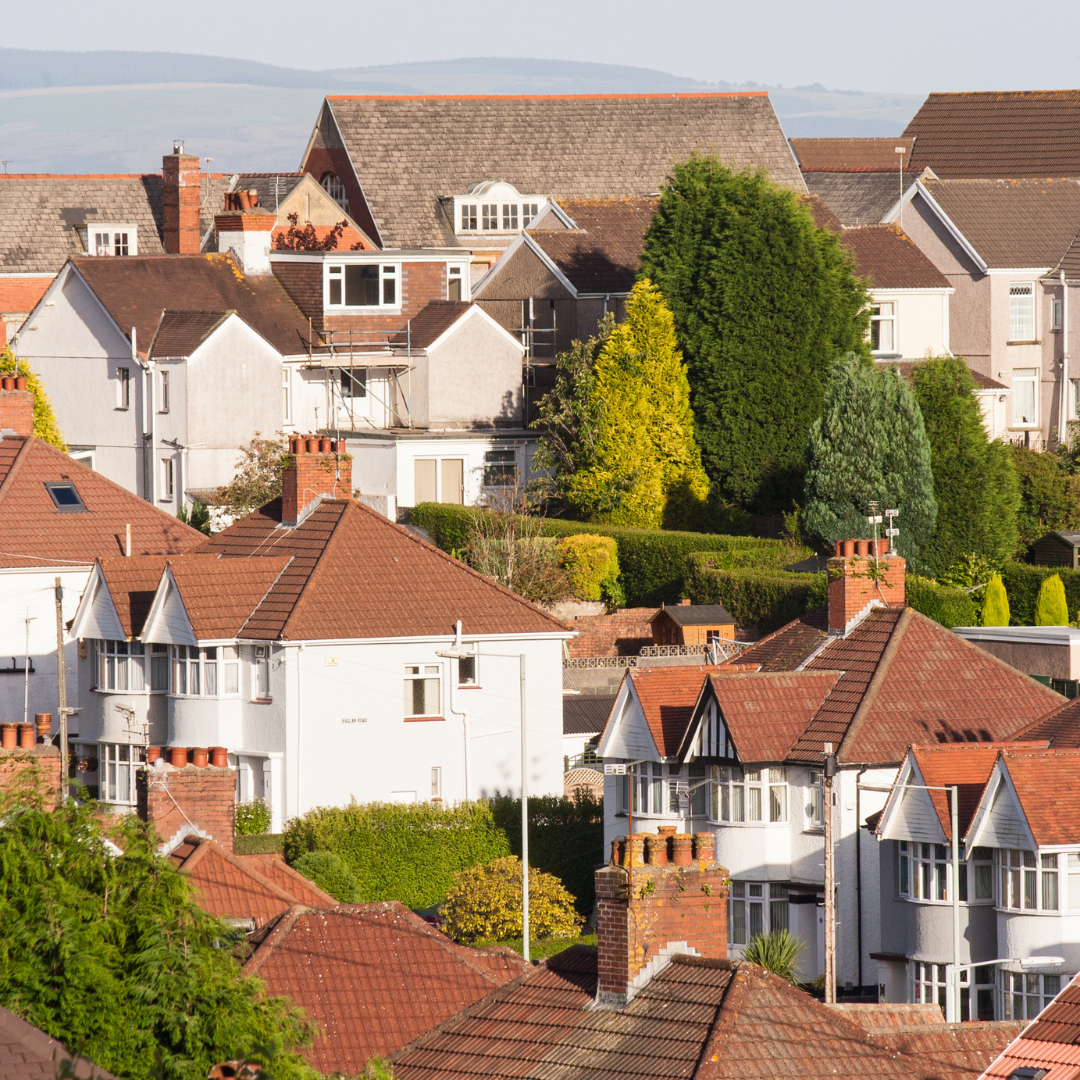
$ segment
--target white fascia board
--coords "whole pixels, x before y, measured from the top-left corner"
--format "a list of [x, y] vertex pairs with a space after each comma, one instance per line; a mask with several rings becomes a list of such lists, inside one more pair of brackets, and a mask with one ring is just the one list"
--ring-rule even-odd
[[[948, 843], [949, 839], [942, 826], [930, 792], [925, 789], [925, 780], [919, 768], [911, 750], [889, 796], [877, 833], [879, 840], [902, 839], [917, 842]], [[935, 835], [924, 836], [896, 835], [897, 825], [896, 819], [907, 799], [918, 799], [924, 803], [938, 830]], [[911, 788], [905, 785], [916, 785]]]
[[915, 766], [913, 755], [910, 748], [894, 781], [875, 831], [879, 841], [890, 839], [889, 829], [898, 811], [905, 789], [904, 785], [910, 782]]
[[[415, 636], [367, 638], [299, 639], [266, 639], [247, 637], [240, 634], [234, 640], [247, 644], [273, 644], [285, 647], [348, 646], [361, 645], [404, 644], [428, 645], [434, 648], [445, 648], [457, 640], [453, 634], [446, 637]], [[495, 644], [523, 641], [568, 641], [577, 635], [575, 631], [501, 635], [470, 634], [463, 628], [462, 639], [471, 642], [489, 642]], [[486, 654], [480, 652], [481, 658]]]
[[619, 725], [631, 692], [632, 682], [628, 676], [628, 672], [625, 671], [616, 700], [613, 705], [597, 748], [597, 756], [601, 758], [608, 756], [606, 751], [614, 736]]
[[966, 852], [980, 845], [983, 833], [987, 827], [999, 789], [1003, 789], [1013, 801], [1023, 823], [1030, 846], [1030, 850], [1037, 851], [1038, 846], [1034, 838], [1023, 807], [1010, 776], [1004, 759], [999, 752], [998, 756], [966, 835], [963, 839]]
[[95, 606], [99, 606], [107, 622], [110, 611], [112, 620], [115, 624], [115, 635], [113, 640], [125, 640], [125, 635], [117, 612], [109, 591], [99, 562], [94, 563], [86, 588], [81, 597], [68, 634], [69, 639], [73, 640], [88, 636], [83, 632]]
[[[698, 737], [708, 701], [715, 702], [718, 714], [725, 728], [728, 728], [724, 718], [722, 706], [716, 696], [714, 688], [710, 678], [706, 675], [693, 709], [688, 723], [682, 737], [676, 759], [681, 764], [689, 760], [690, 753]], [[734, 739], [730, 738], [731, 742], [734, 746]], [[738, 757], [736, 748], [737, 759], [741, 761]]]
[[567, 229], [578, 230], [577, 224], [555, 199], [549, 197], [546, 201], [546, 207], [537, 214], [537, 218], [541, 217], [545, 210], [550, 208], [555, 215], [564, 225]]
[[[1053, 267], [992, 267], [985, 272], [989, 275], [1016, 275], [1018, 274], [1029, 275], [1033, 277], [1042, 277], [1052, 273]], [[1060, 285], [1060, 278], [1052, 278], [1047, 284], [1053, 284]]]
[[[1080, 629], [1066, 626], [1007, 627], [957, 627], [952, 630], [958, 636], [970, 641], [987, 641], [1023, 645], [1037, 644], [1045, 645], [1068, 646], [1080, 640]], [[1003, 391], [987, 389], [983, 392], [996, 394]]]
[[537, 256], [575, 300], [579, 298], [579, 294], [576, 288], [529, 234], [522, 233], [526, 244]]
[[910, 184], [903, 194], [889, 209], [882, 217], [879, 223], [885, 223], [890, 224], [898, 221], [902, 210], [912, 199], [916, 193], [916, 185], [920, 182], [917, 180]]
[[503, 267], [507, 265], [513, 255], [525, 242], [526, 233], [522, 232], [516, 237], [511, 242], [471, 289], [471, 295], [474, 302], [479, 298], [483, 290], [501, 271]]
[[882, 286], [878, 288], [872, 288], [868, 290], [871, 297], [875, 299], [891, 294], [901, 294], [908, 295], [917, 294], [950, 295], [956, 292], [954, 287], [933, 287], [911, 288]]
[[[22, 566], [0, 567], [0, 577], [7, 575], [41, 574], [54, 575], [64, 573], [88, 573], [93, 569], [94, 563], [76, 564], [54, 564], [43, 558], [41, 565], [29, 566]], [[24, 555], [18, 557], [27, 558], [32, 557]]]
[[511, 256], [524, 245], [528, 248], [552, 274], [574, 299], [580, 298], [576, 288], [537, 243], [527, 232], [523, 232], [511, 243], [491, 268], [480, 280], [472, 291], [474, 300], [478, 297], [481, 291], [503, 266], [508, 264]]
[[[227, 325], [231, 324], [235, 320], [249, 335], [268, 349], [277, 359], [283, 359], [277, 349], [257, 330], [248, 323], [235, 311], [230, 311], [228, 315], [217, 324], [211, 332], [189, 355], [186, 359], [191, 362], [199, 359], [203, 350], [210, 346]], [[159, 359], [172, 359], [174, 358], [155, 358], [155, 362]]]
[[525, 346], [498, 323], [481, 307], [475, 304], [465, 312], [424, 349], [428, 355], [435, 350], [469, 320], [478, 317], [485, 321], [516, 348], [523, 356], [525, 352]]
[[930, 208], [981, 272], [986, 273], [989, 269], [988, 265], [940, 205], [929, 192], [921, 180], [917, 180], [914, 186]]
[[9, 279], [51, 279], [56, 277], [56, 274], [47, 272], [40, 272], [6, 273], [0, 272], [0, 280]]
[[[171, 567], [166, 565], [158, 586], [149, 612], [138, 640], [149, 643], [196, 645], [198, 640], [194, 633], [181, 595], [171, 571]], [[187, 625], [188, 635], [186, 639], [180, 640], [168, 633], [164, 624], [160, 628], [162, 632], [158, 633], [159, 624], [163, 624], [164, 605], [173, 594], [183, 610]]]

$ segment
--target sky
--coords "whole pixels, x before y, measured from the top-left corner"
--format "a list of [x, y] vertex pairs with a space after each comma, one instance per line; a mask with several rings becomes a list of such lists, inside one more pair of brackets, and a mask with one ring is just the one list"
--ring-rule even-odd
[[4, 4], [4, 45], [14, 48], [160, 50], [229, 56], [300, 68], [320, 69], [479, 56], [526, 57], [605, 62], [650, 68], [705, 81], [794, 86], [820, 83], [831, 88], [886, 92], [907, 92], [1080, 87], [1080, 4], [1073, 0], [1042, 6], [1019, 5], [1013, 0], [938, 0], [925, 6], [867, 0], [687, 0], [659, 4], [653, 0], [548, 0], [543, 4], [498, 0], [473, 0], [465, 6], [440, 0], [350, 0], [337, 4], [304, 4], [291, 0], [262, 0], [256, 5], [206, 0], [154, 5], [141, 0], [49, 0], [47, 19], [38, 4]]

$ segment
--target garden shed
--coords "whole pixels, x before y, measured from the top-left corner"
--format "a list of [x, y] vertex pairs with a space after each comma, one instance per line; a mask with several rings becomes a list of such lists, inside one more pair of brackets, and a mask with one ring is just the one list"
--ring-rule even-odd
[[655, 644], [662, 645], [706, 645], [717, 638], [735, 640], [735, 619], [722, 605], [695, 605], [684, 599], [678, 606], [662, 606], [650, 620]]

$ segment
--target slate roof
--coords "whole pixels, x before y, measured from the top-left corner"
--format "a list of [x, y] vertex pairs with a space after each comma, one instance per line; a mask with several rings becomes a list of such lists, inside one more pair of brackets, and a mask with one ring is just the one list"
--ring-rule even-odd
[[920, 169], [929, 167], [941, 178], [986, 178], [1067, 176], [1080, 177], [1080, 90], [930, 93], [903, 133], [916, 138], [910, 166]]
[[149, 350], [149, 358], [154, 359], [188, 357], [219, 327], [232, 312], [226, 311], [197, 311], [163, 310]]
[[283, 355], [294, 355], [304, 351], [303, 341], [308, 338], [308, 321], [273, 274], [244, 275], [228, 254], [216, 254], [112, 258], [75, 258], [71, 263], [126, 335], [134, 325], [139, 349], [145, 357], [164, 312], [215, 312], [222, 315], [232, 310]]
[[1070, 981], [1030, 1025], [1026, 1027], [982, 1073], [980, 1080], [1008, 1080], [1020, 1069], [1046, 1070], [1040, 1080], [1075, 1080], [1080, 1074], [1080, 975]]
[[1052, 268], [1058, 265], [1080, 231], [1080, 184], [1071, 179], [1044, 180], [926, 180], [923, 185], [990, 268]]
[[[54, 565], [90, 565], [97, 559], [123, 555], [127, 524], [131, 525], [133, 555], [187, 552], [205, 541], [205, 536], [50, 445], [34, 438], [8, 437], [0, 439], [0, 567], [32, 567]], [[86, 507], [86, 513], [60, 513], [45, 487], [46, 482], [71, 481]]]
[[[296, 528], [282, 528], [280, 498], [208, 539], [193, 557], [146, 560], [146, 579], [156, 572], [154, 587], [168, 564], [194, 628], [201, 640], [237, 636], [265, 640], [351, 639], [448, 635], [460, 618], [468, 634], [566, 633], [562, 623], [522, 598], [486, 578], [352, 499], [323, 500]], [[123, 609], [112, 582], [116, 573], [133, 573], [131, 558], [108, 564], [105, 573], [116, 606]], [[140, 577], [137, 602], [149, 604]]]
[[320, 1024], [321, 1033], [305, 1056], [321, 1074], [358, 1075], [372, 1056], [385, 1056], [484, 997], [529, 967], [519, 955], [504, 947], [476, 949], [458, 945], [397, 902], [310, 908], [294, 908], [257, 934], [256, 947], [244, 967], [244, 973], [256, 975], [265, 983], [268, 994], [289, 996]]
[[[901, 178], [895, 169], [893, 173], [877, 172], [804, 172], [803, 177], [809, 192], [821, 198], [845, 226], [878, 223], [899, 200], [901, 195]], [[920, 173], [904, 171], [903, 186], [904, 191], [919, 177]]]
[[330, 97], [326, 100], [354, 166], [384, 247], [459, 246], [439, 199], [465, 193], [472, 183], [504, 179], [525, 193], [564, 199], [651, 195], [658, 192], [674, 163], [696, 153], [717, 154], [732, 167], [765, 168], [775, 182], [801, 192], [805, 187], [766, 93], [736, 94], [454, 97]]
[[[136, 226], [140, 256], [165, 254], [161, 239], [162, 205], [160, 174], [128, 175], [42, 175], [14, 174], [0, 176], [0, 273], [57, 273], [68, 258], [82, 255], [86, 249], [75, 227], [94, 222]], [[221, 175], [203, 173], [201, 183], [200, 233], [211, 227], [229, 180]]]
[[888, 289], [950, 289], [950, 282], [897, 225], [887, 224], [849, 227], [842, 232], [841, 243], [854, 257], [857, 274], [864, 279], [869, 288]]
[[789, 140], [802, 172], [824, 171], [867, 172], [890, 172], [896, 175], [899, 170], [901, 155], [895, 152], [897, 147], [904, 147], [903, 164], [908, 165], [913, 144], [912, 137], [892, 136], [891, 137], [819, 138], [793, 138]]
[[1020, 1025], [922, 1025], [914, 1035], [909, 1027], [889, 1036], [869, 1035], [864, 1027], [761, 968], [747, 963], [676, 955], [627, 1006], [611, 1011], [591, 1008], [596, 988], [596, 949], [578, 945], [538, 965], [402, 1049], [391, 1058], [398, 1080], [466, 1080], [481, 1076], [549, 1080], [635, 1080], [640, 1077], [721, 1080], [789, 1076], [813, 1079], [842, 1076], [968, 1080], [998, 1052]]
[[337, 901], [286, 864], [283, 859], [270, 856], [239, 856], [227, 851], [214, 841], [191, 835], [169, 855], [170, 861], [191, 880], [196, 903], [208, 913], [222, 919], [253, 919], [256, 929], [281, 916], [297, 905], [316, 906], [336, 906]]
[[616, 699], [615, 695], [575, 695], [563, 697], [563, 734], [595, 734], [603, 731]]
[[115, 1080], [113, 1075], [84, 1058], [77, 1057], [56, 1040], [5, 1008], [0, 1007], [0, 1080], [54, 1080], [61, 1075], [61, 1064], [70, 1063], [72, 1074], [79, 1080]]
[[625, 677], [632, 683], [656, 746], [662, 757], [674, 757], [678, 752], [706, 676], [718, 669], [705, 665], [689, 665], [628, 670]]
[[678, 626], [704, 626], [726, 624], [734, 624], [735, 618], [721, 605], [704, 605], [686, 604], [666, 606], [662, 608], [651, 618], [653, 622], [663, 614], [668, 615]]

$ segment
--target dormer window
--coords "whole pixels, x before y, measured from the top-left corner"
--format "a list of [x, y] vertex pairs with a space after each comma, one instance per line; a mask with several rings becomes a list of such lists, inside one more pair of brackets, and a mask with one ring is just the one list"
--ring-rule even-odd
[[399, 268], [397, 264], [366, 263], [327, 264], [325, 283], [325, 306], [329, 308], [394, 308], [398, 306], [398, 284]]
[[540, 208], [544, 203], [544, 197], [537, 195], [521, 195], [511, 183], [491, 181], [472, 185], [464, 195], [453, 197], [454, 207], [454, 219], [458, 233], [480, 232], [484, 234], [521, 232], [536, 217]]
[[462, 203], [460, 213], [460, 227], [461, 231], [475, 231], [477, 227], [477, 206], [474, 202], [466, 204]]
[[330, 197], [344, 210], [348, 210], [347, 198], [344, 185], [336, 173], [326, 172], [321, 177], [320, 184]]
[[94, 223], [88, 223], [86, 227], [86, 253], [92, 256], [134, 256], [138, 254], [137, 235], [137, 227], [133, 225]]

